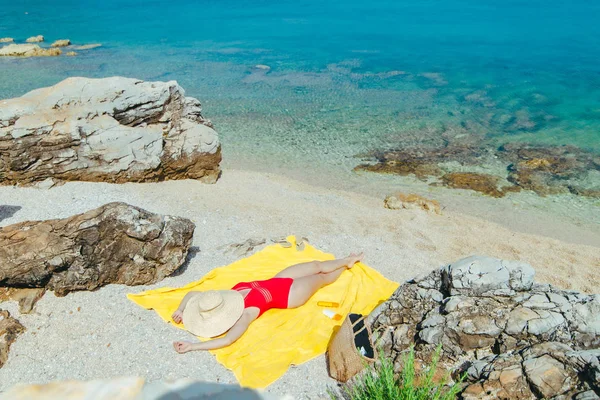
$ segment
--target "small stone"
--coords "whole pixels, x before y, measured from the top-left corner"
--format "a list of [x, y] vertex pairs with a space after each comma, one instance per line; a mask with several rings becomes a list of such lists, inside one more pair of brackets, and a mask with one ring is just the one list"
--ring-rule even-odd
[[0, 369], [5, 364], [8, 359], [9, 350], [12, 344], [20, 334], [22, 334], [25, 330], [24, 326], [19, 321], [12, 317], [8, 311], [0, 310]]
[[30, 37], [25, 41], [28, 43], [34, 43], [43, 42], [44, 40], [44, 36], [40, 35], [36, 36]]
[[49, 178], [46, 179], [37, 183], [36, 186], [37, 188], [42, 189], [49, 189], [53, 187], [56, 183], [54, 179], [49, 177]]
[[422, 210], [434, 214], [441, 214], [441, 210], [439, 202], [425, 198], [416, 194], [409, 194], [398, 193], [387, 196], [384, 201], [384, 207], [390, 209], [396, 210], [401, 209], [413, 209]]
[[75, 56], [78, 54], [74, 51], [70, 51], [66, 53], [66, 56]]

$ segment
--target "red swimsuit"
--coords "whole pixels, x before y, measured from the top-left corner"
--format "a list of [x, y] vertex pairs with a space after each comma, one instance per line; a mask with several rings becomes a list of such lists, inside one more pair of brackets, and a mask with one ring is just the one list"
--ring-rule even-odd
[[293, 282], [293, 278], [272, 278], [268, 280], [248, 282], [241, 282], [234, 286], [232, 290], [240, 291], [250, 289], [244, 300], [245, 308], [254, 307], [259, 309], [259, 316], [271, 308], [278, 308], [283, 309], [287, 308], [290, 289]]

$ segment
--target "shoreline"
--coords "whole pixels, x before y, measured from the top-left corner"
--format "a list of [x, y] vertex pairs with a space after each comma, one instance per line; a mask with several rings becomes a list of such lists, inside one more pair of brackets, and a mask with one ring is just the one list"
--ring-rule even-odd
[[313, 187], [336, 190], [368, 196], [379, 200], [382, 204], [385, 197], [396, 192], [415, 193], [430, 199], [440, 201], [442, 209], [492, 222], [517, 232], [548, 237], [570, 243], [600, 247], [600, 201], [570, 194], [542, 197], [530, 191], [510, 194], [500, 199], [488, 196], [472, 191], [430, 185], [410, 176], [387, 175], [368, 172], [355, 173], [346, 163], [334, 164], [327, 161], [309, 163], [302, 160], [287, 160], [284, 168], [276, 168], [275, 163], [263, 165], [259, 162], [266, 159], [244, 155], [236, 149], [230, 151], [226, 142], [223, 148], [224, 157], [222, 163], [225, 175], [227, 170], [254, 172], [280, 178], [282, 182], [289, 180], [298, 182]]
[[[152, 312], [144, 310], [126, 299], [126, 294], [166, 286], [179, 287], [198, 279], [214, 268], [228, 264], [240, 258], [228, 250], [228, 246], [252, 238], [272, 239], [291, 234], [308, 237], [314, 247], [339, 256], [359, 249], [366, 253], [365, 263], [398, 283], [471, 254], [526, 261], [535, 268], [537, 281], [590, 293], [600, 285], [597, 268], [600, 263], [600, 248], [564, 242], [546, 237], [515, 232], [491, 222], [446, 210], [440, 215], [428, 214], [420, 210], [390, 210], [383, 207], [383, 199], [376, 196], [311, 185], [272, 173], [261, 173], [224, 168], [223, 177], [213, 186], [189, 180], [137, 184], [133, 183], [119, 184], [72, 182], [49, 189], [0, 186], [0, 204], [19, 207], [14, 214], [1, 220], [0, 225], [4, 226], [26, 220], [62, 218], [86, 211], [111, 201], [122, 201], [154, 212], [190, 218], [197, 225], [192, 245], [196, 247], [184, 271], [153, 285], [130, 287], [122, 285], [109, 285], [93, 292], [76, 292], [60, 298], [49, 292], [38, 302], [32, 314], [19, 315], [16, 302], [7, 302], [3, 304], [27, 329], [12, 346], [8, 361], [0, 371], [0, 391], [19, 383], [43, 383], [56, 380], [109, 378], [119, 376], [141, 376], [151, 381], [185, 378], [224, 383], [235, 383], [235, 377], [208, 353], [179, 355], [173, 351], [171, 341], [190, 340], [191, 336], [166, 324]], [[327, 375], [324, 357], [320, 356], [304, 364], [291, 368], [283, 377], [268, 388], [266, 392], [278, 395], [292, 394], [296, 398], [326, 398], [326, 387], [336, 385]], [[32, 362], [39, 366], [33, 371]]]

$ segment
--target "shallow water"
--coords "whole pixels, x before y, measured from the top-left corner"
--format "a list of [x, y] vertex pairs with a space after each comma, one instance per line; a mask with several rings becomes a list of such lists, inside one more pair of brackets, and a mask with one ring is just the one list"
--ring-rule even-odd
[[[438, 146], [453, 140], [475, 139], [491, 149], [513, 141], [557, 145], [573, 145], [600, 155], [600, 24], [600, 3], [584, 0], [564, 1], [516, 0], [502, 2], [466, 0], [386, 1], [238, 1], [79, 0], [44, 2], [38, 0], [4, 3], [0, 9], [0, 37], [9, 36], [21, 42], [31, 35], [44, 34], [47, 42], [67, 37], [76, 44], [103, 43], [99, 49], [80, 51], [76, 57], [21, 59], [0, 59], [0, 98], [14, 97], [41, 86], [51, 85], [69, 76], [99, 77], [121, 75], [150, 80], [177, 80], [190, 94], [203, 102], [205, 116], [213, 120], [222, 138], [226, 163], [230, 166], [271, 170], [292, 175], [305, 168], [325, 172], [321, 177], [327, 182], [327, 172], [349, 172], [361, 161], [354, 156], [369, 151], [421, 146]], [[577, 200], [565, 200], [575, 208], [564, 213], [599, 210], [597, 200], [580, 205]], [[581, 178], [587, 187], [600, 188], [600, 174], [595, 172]], [[476, 167], [488, 173], [504, 168], [491, 162]], [[253, 67], [258, 64], [269, 65], [270, 71]], [[372, 182], [390, 181], [367, 176]]]

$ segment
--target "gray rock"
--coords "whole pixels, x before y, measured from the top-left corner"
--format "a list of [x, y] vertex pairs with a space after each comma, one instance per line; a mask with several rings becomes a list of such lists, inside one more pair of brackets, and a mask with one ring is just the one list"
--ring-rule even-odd
[[[526, 264], [483, 257], [470, 257], [405, 283], [399, 287], [389, 300], [380, 305], [367, 319], [372, 326], [373, 331], [386, 332], [382, 338], [386, 355], [397, 361], [402, 351], [412, 345], [416, 347], [416, 359], [427, 364], [438, 345], [442, 345], [441, 367], [456, 372], [464, 372], [468, 375], [460, 396], [465, 399], [517, 399], [548, 398], [559, 399], [586, 398], [592, 393], [600, 393], [600, 353], [599, 332], [600, 304], [598, 295], [590, 296], [568, 291], [563, 291], [546, 284], [533, 283], [534, 271]], [[438, 291], [443, 299], [430, 294]], [[398, 369], [402, 363], [395, 363]]]
[[448, 271], [450, 287], [449, 290], [452, 295], [463, 293], [469, 293], [481, 295], [487, 292], [496, 292], [495, 295], [512, 295], [514, 291], [521, 291], [528, 290], [533, 283], [534, 271], [528, 264], [511, 261], [505, 261], [489, 257], [473, 256], [461, 260], [448, 266]]
[[202, 117], [200, 103], [196, 99], [185, 97], [185, 91], [175, 82], [146, 82], [128, 78], [115, 77], [102, 79], [69, 78], [52, 87], [35, 90], [19, 98], [2, 101], [0, 105], [0, 184], [28, 184], [46, 179], [102, 181], [118, 183], [130, 181], [157, 181], [169, 179], [196, 179], [206, 182], [216, 182], [220, 172], [221, 148], [218, 137], [208, 121]]

